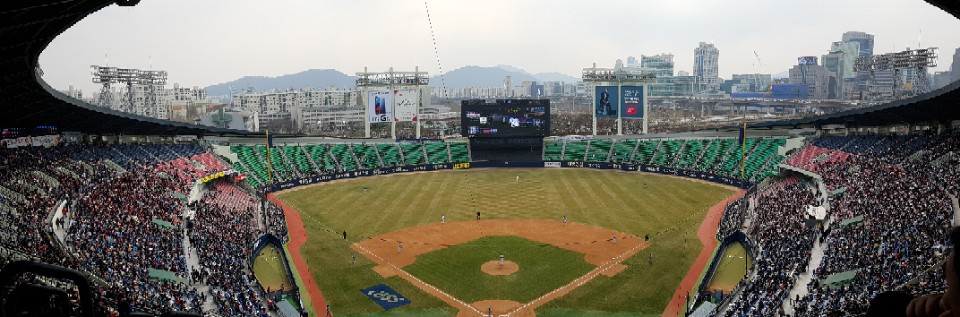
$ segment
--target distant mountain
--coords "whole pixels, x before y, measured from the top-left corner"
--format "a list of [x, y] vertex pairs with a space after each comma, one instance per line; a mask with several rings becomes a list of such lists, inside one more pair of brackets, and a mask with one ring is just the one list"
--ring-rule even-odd
[[438, 75], [431, 77], [431, 86], [438, 87], [442, 84], [450, 88], [483, 87], [503, 87], [506, 76], [510, 76], [514, 86], [518, 86], [524, 81], [535, 81], [541, 83], [547, 81], [561, 81], [569, 83], [578, 82], [578, 78], [557, 73], [547, 73], [531, 74], [521, 69], [507, 65], [498, 65], [493, 67], [471, 66], [467, 66], [459, 68], [444, 74], [442, 83]]
[[528, 72], [519, 68], [509, 65], [501, 64], [499, 64], [495, 66], [494, 67], [503, 69], [510, 72], [514, 72], [529, 75], [533, 75]]
[[231, 87], [236, 92], [249, 88], [255, 91], [267, 91], [275, 89], [323, 88], [330, 86], [338, 88], [354, 88], [357, 77], [347, 75], [336, 70], [328, 69], [313, 69], [302, 72], [274, 77], [260, 76], [246, 76], [236, 80], [206, 87], [208, 96], [229, 96]]
[[539, 73], [532, 75], [540, 81], [559, 81], [567, 83], [573, 83], [581, 81], [583, 79], [555, 72], [547, 72], [545, 73]]

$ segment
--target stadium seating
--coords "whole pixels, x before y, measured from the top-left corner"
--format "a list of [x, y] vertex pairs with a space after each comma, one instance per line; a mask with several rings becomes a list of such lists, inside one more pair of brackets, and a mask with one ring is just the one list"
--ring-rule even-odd
[[754, 175], [762, 171], [763, 167], [768, 166], [769, 161], [777, 156], [777, 149], [785, 144], [785, 140], [781, 139], [762, 139], [746, 160], [744, 163], [744, 174], [747, 179], [752, 179]]
[[544, 161], [561, 161], [563, 153], [563, 141], [557, 141], [549, 140], [544, 142]]
[[673, 162], [676, 157], [677, 153], [684, 144], [684, 140], [665, 140], [661, 142], [660, 146], [654, 156], [653, 161], [653, 165], [669, 167], [673, 165]]
[[736, 141], [732, 139], [713, 139], [704, 151], [703, 155], [700, 159], [698, 165], [698, 169], [702, 171], [712, 171], [712, 167], [716, 164], [717, 160], [725, 154]]
[[607, 162], [611, 147], [612, 147], [612, 142], [608, 140], [591, 140], [589, 144], [588, 153], [585, 161], [592, 162]]
[[332, 158], [329, 154], [328, 145], [324, 144], [319, 144], [317, 145], [310, 145], [304, 146], [311, 158], [316, 164], [325, 173], [331, 173], [337, 170], [336, 165]]
[[629, 162], [637, 143], [637, 140], [618, 140], [613, 146], [613, 152], [610, 158], [610, 161], [616, 163], [624, 163]]
[[587, 141], [567, 141], [563, 156], [563, 161], [584, 161], [587, 147]]
[[427, 152], [428, 163], [433, 164], [441, 164], [449, 162], [449, 154], [447, 150], [447, 145], [443, 142], [434, 142], [430, 143], [425, 143], [424, 146]]
[[[141, 145], [124, 145], [122, 150], [107, 146], [0, 149], [0, 164], [8, 167], [0, 172], [0, 267], [12, 259], [32, 259], [73, 268], [90, 273], [111, 287], [96, 295], [115, 304], [120, 299], [130, 302], [134, 310], [153, 313], [174, 310], [230, 316], [262, 316], [261, 294], [250, 288], [252, 278], [236, 268], [245, 267], [250, 244], [256, 234], [254, 212], [260, 201], [236, 186], [221, 182], [210, 188], [197, 206], [194, 230], [190, 231], [190, 244], [185, 243], [183, 215], [188, 208], [183, 190], [196, 179], [229, 168], [221, 160], [197, 146]], [[61, 200], [75, 199], [76, 204], [67, 204], [69, 214], [53, 222], [54, 228], [63, 231], [66, 249], [60, 249], [47, 233], [50, 228], [43, 220]], [[281, 237], [286, 235], [285, 224], [273, 209], [267, 209], [267, 229]], [[198, 266], [188, 267], [186, 244], [196, 248]], [[211, 298], [216, 311], [203, 311], [204, 298]], [[194, 282], [210, 285], [210, 292], [190, 287]], [[253, 147], [236, 147], [237, 152], [252, 156]], [[121, 162], [126, 168], [117, 169], [113, 160]]]
[[420, 165], [426, 163], [424, 156], [423, 148], [422, 144], [417, 143], [413, 144], [400, 144], [404, 156], [406, 160], [406, 165]]
[[462, 142], [457, 142], [455, 143], [448, 143], [450, 151], [451, 158], [453, 163], [470, 162], [468, 143]]
[[331, 145], [330, 152], [342, 168], [343, 171], [351, 171], [357, 169], [357, 164], [351, 151], [349, 144], [343, 143], [339, 143]]
[[704, 148], [704, 142], [707, 140], [690, 139], [684, 144], [674, 167], [682, 169], [692, 170], [696, 170], [698, 161]]
[[251, 172], [255, 174], [261, 181], [266, 182], [270, 179], [272, 179], [272, 176], [268, 176], [268, 170], [266, 165], [254, 151], [252, 147], [241, 145], [232, 145], [230, 148], [232, 152], [236, 153], [243, 164], [249, 168]]
[[390, 143], [388, 144], [380, 143], [382, 144], [376, 144], [377, 150], [378, 150], [383, 161], [384, 166], [396, 166], [402, 164], [402, 159], [400, 156], [400, 150], [397, 144]]
[[378, 168], [382, 167], [381, 163], [374, 146], [369, 146], [365, 144], [353, 144], [352, 147], [354, 152], [361, 163], [362, 169], [371, 169]]
[[634, 163], [641, 164], [650, 164], [656, 150], [660, 143], [660, 140], [645, 140], [640, 142], [640, 144], [636, 151], [634, 158]]

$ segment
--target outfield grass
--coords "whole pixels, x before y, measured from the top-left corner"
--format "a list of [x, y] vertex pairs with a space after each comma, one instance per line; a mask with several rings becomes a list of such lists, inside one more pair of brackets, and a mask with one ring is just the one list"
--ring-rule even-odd
[[[480, 211], [485, 219], [559, 219], [565, 214], [570, 221], [585, 223], [641, 236], [650, 235], [653, 245], [624, 262], [629, 267], [613, 278], [600, 276], [572, 292], [541, 307], [540, 311], [585, 311], [660, 314], [701, 248], [695, 232], [708, 208], [732, 194], [732, 190], [682, 179], [644, 173], [577, 169], [473, 169], [371, 177], [320, 185], [284, 193], [279, 196], [301, 212], [309, 239], [300, 251], [311, 267], [315, 279], [338, 316], [382, 312], [378, 306], [360, 293], [360, 289], [383, 283], [389, 285], [413, 302], [389, 314], [412, 310], [438, 309], [454, 315], [455, 309], [397, 277], [384, 279], [371, 270], [374, 264], [357, 254], [357, 264], [351, 264], [352, 251], [349, 244], [372, 236], [418, 225], [439, 222], [442, 212], [450, 221], [475, 219], [475, 212]], [[647, 262], [650, 251], [654, 254], [653, 266]], [[340, 233], [348, 231], [348, 241], [344, 241]]]
[[[406, 271], [460, 299], [470, 303], [482, 300], [497, 299], [526, 303], [552, 290], [560, 287], [589, 272], [595, 267], [585, 261], [583, 254], [515, 236], [488, 236], [466, 243], [453, 246], [418, 256], [415, 263], [405, 268]], [[507, 276], [492, 276], [480, 270], [480, 266], [488, 261], [497, 260], [502, 250], [506, 259], [517, 263], [520, 271]]]
[[707, 287], [708, 290], [714, 290], [718, 289], [729, 293], [743, 278], [747, 270], [747, 266], [752, 265], [752, 262], [746, 254], [744, 247], [739, 243], [732, 243], [724, 249], [721, 259]]
[[253, 272], [257, 280], [264, 289], [278, 290], [283, 285], [285, 289], [290, 289], [294, 282], [290, 278], [287, 273], [287, 269], [284, 260], [283, 256], [275, 246], [271, 245], [267, 245], [261, 251], [254, 260]]

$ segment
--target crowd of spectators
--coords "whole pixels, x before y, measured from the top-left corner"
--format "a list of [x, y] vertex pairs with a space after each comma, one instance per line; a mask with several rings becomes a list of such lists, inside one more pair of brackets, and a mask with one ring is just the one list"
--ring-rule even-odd
[[[224, 163], [197, 145], [85, 145], [75, 146], [0, 148], [0, 269], [12, 260], [27, 259], [64, 266], [93, 274], [97, 306], [129, 312], [135, 310], [151, 312], [176, 311], [201, 312], [203, 304], [208, 298], [219, 307], [222, 316], [262, 316], [257, 296], [249, 288], [252, 277], [235, 269], [244, 265], [253, 235], [260, 232], [250, 211], [259, 206], [261, 201], [233, 186], [216, 186], [203, 201], [204, 213], [198, 213], [198, 226], [190, 235], [199, 242], [199, 259], [206, 267], [203, 274], [190, 274], [183, 242], [185, 226], [180, 221], [186, 206], [183, 197], [186, 181], [229, 168]], [[212, 286], [211, 293], [200, 292], [195, 288], [199, 276]], [[282, 220], [275, 221], [271, 230], [285, 233]], [[65, 235], [62, 245], [54, 233], [63, 230]], [[53, 210], [64, 201], [65, 210]], [[222, 197], [244, 197], [243, 201]]]
[[782, 304], [796, 281], [798, 273], [805, 271], [810, 258], [810, 251], [813, 245], [816, 230], [806, 224], [806, 206], [816, 203], [815, 196], [807, 184], [790, 178], [763, 191], [758, 195], [755, 210], [755, 223], [748, 233], [759, 250], [754, 265], [756, 275], [743, 282], [741, 295], [727, 307], [725, 316], [771, 316], [780, 312]]
[[727, 236], [741, 229], [741, 228], [744, 223], [748, 208], [748, 197], [744, 196], [736, 200], [727, 206], [726, 207], [720, 222], [718, 230], [718, 239], [722, 239]]
[[[828, 227], [818, 233], [824, 248], [824, 254], [804, 297], [790, 298], [795, 316], [844, 316], [862, 314], [874, 296], [886, 290], [907, 289], [916, 295], [944, 291], [943, 274], [938, 265], [945, 258], [947, 238], [954, 212], [946, 191], [956, 192], [958, 159], [953, 155], [960, 150], [960, 139], [954, 136], [846, 136], [819, 138], [785, 162], [818, 173], [831, 193]], [[798, 183], [790, 186], [774, 185], [759, 196], [754, 213], [758, 223], [751, 227], [750, 235], [762, 251], [757, 261], [756, 277], [744, 283], [742, 295], [726, 309], [726, 316], [767, 316], [783, 313], [780, 308], [798, 275], [805, 270], [817, 231], [807, 227], [789, 227], [806, 217], [800, 206], [820, 204], [822, 198], [811, 195], [812, 190]], [[824, 285], [832, 274], [855, 271], [854, 278], [834, 285]], [[741, 216], [730, 216], [733, 225], [721, 223], [721, 229], [734, 226]], [[785, 219], [778, 223], [771, 223], [769, 219]]]
[[[823, 260], [815, 273], [817, 279], [809, 287], [810, 293], [794, 305], [798, 316], [861, 313], [865, 311], [870, 300], [883, 291], [895, 289], [937, 264], [944, 256], [943, 249], [953, 216], [953, 210], [946, 192], [930, 179], [938, 176], [932, 166], [932, 160], [943, 155], [945, 142], [941, 137], [905, 137], [900, 140], [857, 137], [848, 139], [841, 149], [855, 149], [864, 155], [853, 155], [848, 160], [824, 164], [819, 171], [831, 190], [844, 189], [842, 195], [830, 201], [833, 224], [825, 240]], [[850, 283], [841, 287], [829, 287], [820, 283], [833, 274], [856, 270], [856, 276]], [[890, 151], [887, 144], [915, 146], [919, 143], [928, 155], [912, 156], [916, 151], [908, 151], [904, 148]], [[863, 222], [851, 222], [841, 227], [843, 220], [863, 216]], [[926, 284], [925, 289], [930, 290], [939, 284]]]
[[264, 216], [266, 220], [267, 232], [272, 234], [285, 242], [288, 236], [288, 232], [284, 214], [282, 209], [271, 202], [265, 200], [265, 204]]
[[70, 227], [67, 242], [77, 254], [81, 267], [119, 288], [134, 304], [152, 311], [174, 310], [200, 312], [202, 303], [199, 294], [187, 284], [150, 276], [150, 269], [168, 271], [184, 279], [188, 278], [182, 236], [178, 222], [184, 206], [184, 202], [172, 195], [176, 187], [175, 181], [157, 176], [155, 172], [148, 169], [137, 173], [124, 173], [95, 186], [78, 197], [79, 203], [75, 212], [76, 224]]
[[259, 201], [231, 184], [220, 182], [197, 203], [193, 229], [189, 231], [191, 245], [196, 248], [200, 264], [204, 269], [202, 276], [203, 282], [210, 286], [214, 302], [222, 316], [262, 316], [265, 312], [258, 295], [251, 286], [254, 281], [251, 268], [246, 265], [252, 243], [256, 238], [257, 228], [255, 221]]

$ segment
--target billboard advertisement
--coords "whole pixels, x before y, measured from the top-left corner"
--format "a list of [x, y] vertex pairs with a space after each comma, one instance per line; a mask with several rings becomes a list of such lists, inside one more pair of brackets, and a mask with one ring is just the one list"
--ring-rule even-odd
[[617, 112], [619, 108], [619, 98], [617, 98], [618, 86], [595, 86], [595, 113], [597, 118], [614, 118], [618, 117]]
[[395, 120], [398, 122], [417, 122], [417, 108], [419, 103], [418, 101], [419, 97], [416, 90], [412, 89], [406, 89], [404, 90], [394, 90], [395, 106], [394, 113], [395, 111]]
[[634, 119], [643, 118], [644, 114], [644, 105], [645, 92], [643, 86], [622, 86], [621, 89], [622, 94], [621, 107], [621, 118], [630, 118]]
[[817, 65], [817, 57], [813, 56], [803, 56], [798, 58], [798, 65]]
[[498, 100], [497, 103], [475, 103], [467, 101], [462, 101], [461, 112], [462, 135], [469, 137], [543, 137], [550, 134], [550, 107], [549, 100]]
[[392, 93], [388, 90], [384, 90], [382, 91], [370, 91], [368, 95], [369, 123], [375, 123], [390, 122], [392, 115], [391, 106], [392, 108]]

